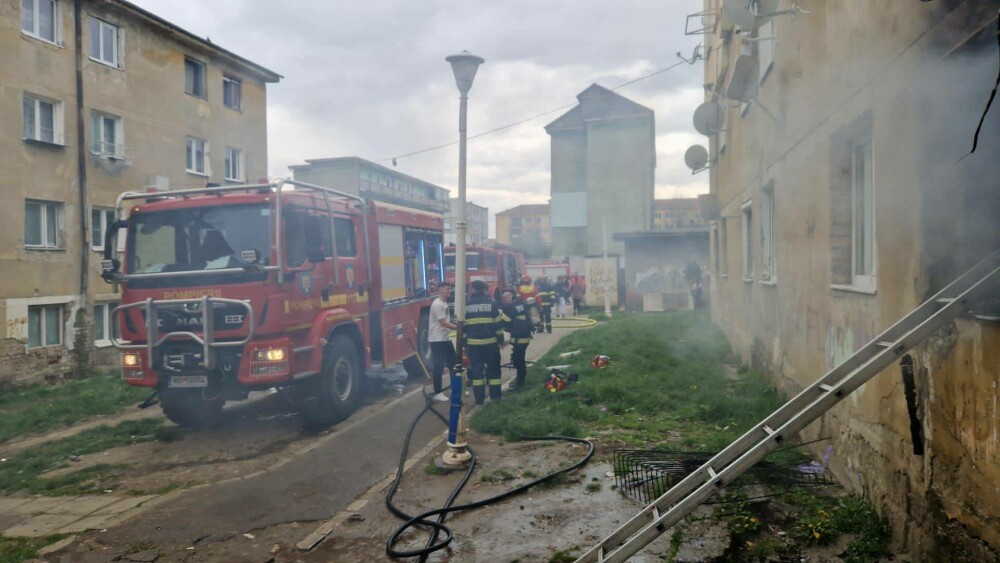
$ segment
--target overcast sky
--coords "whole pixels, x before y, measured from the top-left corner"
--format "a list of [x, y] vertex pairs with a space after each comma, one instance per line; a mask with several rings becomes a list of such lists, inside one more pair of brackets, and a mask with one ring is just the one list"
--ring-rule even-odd
[[[356, 156], [377, 161], [457, 140], [458, 93], [446, 56], [466, 49], [485, 58], [470, 94], [469, 129], [470, 136], [576, 101], [575, 95], [594, 82], [610, 88], [677, 62], [678, 50], [689, 56], [701, 36], [684, 36], [685, 15], [700, 10], [702, 0], [493, 0], [489, 1], [401, 0], [284, 0], [131, 0], [154, 13], [285, 76], [268, 90], [269, 176], [289, 176], [288, 166], [310, 158]], [[542, 128], [564, 112], [557, 112], [469, 143], [468, 198], [495, 213], [523, 203], [544, 203], [549, 200], [550, 140]], [[692, 176], [683, 163], [683, 153], [690, 144], [706, 142], [691, 126], [691, 115], [702, 99], [703, 66], [699, 63], [680, 67], [624, 88], [619, 93], [653, 109], [656, 116], [656, 197], [688, 197], [707, 191], [707, 174]], [[457, 145], [398, 160], [397, 170], [448, 188], [457, 196]]]

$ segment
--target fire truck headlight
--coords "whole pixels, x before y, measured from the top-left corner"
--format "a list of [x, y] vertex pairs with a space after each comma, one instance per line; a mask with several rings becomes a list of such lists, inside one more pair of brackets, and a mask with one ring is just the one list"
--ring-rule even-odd
[[122, 365], [127, 368], [132, 368], [139, 367], [141, 360], [141, 356], [137, 353], [124, 353], [122, 356]]
[[255, 361], [283, 361], [286, 357], [286, 349], [263, 349], [255, 351]]

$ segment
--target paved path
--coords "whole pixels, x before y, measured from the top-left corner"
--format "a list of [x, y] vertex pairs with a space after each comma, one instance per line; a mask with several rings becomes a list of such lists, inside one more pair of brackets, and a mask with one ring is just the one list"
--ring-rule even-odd
[[[395, 471], [406, 430], [425, 403], [419, 388], [396, 399], [366, 407], [335, 427], [333, 432], [321, 437], [302, 453], [268, 470], [236, 480], [174, 493], [164, 497], [89, 496], [85, 497], [12, 497], [0, 499], [0, 534], [7, 536], [40, 536], [97, 529], [108, 529], [101, 536], [102, 543], [192, 544], [202, 541], [217, 541], [281, 523], [328, 521], [334, 514], [341, 513], [358, 497]], [[436, 417], [426, 415], [416, 429], [411, 445], [411, 456], [441, 434], [445, 427]], [[528, 351], [528, 359], [538, 359], [570, 329], [556, 329], [554, 334], [537, 335]], [[513, 370], [504, 370], [504, 379], [513, 377]], [[437, 409], [447, 416], [446, 404]]]

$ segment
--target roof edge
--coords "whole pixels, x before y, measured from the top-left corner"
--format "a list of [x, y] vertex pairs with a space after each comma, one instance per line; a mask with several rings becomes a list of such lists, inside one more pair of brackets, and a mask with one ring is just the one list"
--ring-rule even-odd
[[197, 35], [127, 0], [112, 0], [112, 4], [117, 4], [122, 8], [137, 14], [153, 24], [165, 29], [199, 45], [200, 46], [232, 60], [256, 73], [268, 83], [276, 83], [285, 77], [265, 67]]

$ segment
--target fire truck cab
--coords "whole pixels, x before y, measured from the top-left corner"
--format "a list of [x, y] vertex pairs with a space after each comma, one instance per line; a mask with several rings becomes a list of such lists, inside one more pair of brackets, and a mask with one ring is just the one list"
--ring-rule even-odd
[[[129, 385], [156, 388], [164, 413], [176, 423], [189, 426], [213, 422], [226, 401], [244, 399], [250, 391], [277, 388], [288, 391], [309, 423], [327, 424], [347, 417], [360, 404], [364, 375], [371, 367], [402, 363], [412, 375], [423, 372], [417, 354], [429, 359], [426, 319], [436, 286], [443, 281], [442, 218], [438, 215], [371, 201], [323, 187], [288, 180], [271, 184], [220, 187], [155, 193], [126, 193], [119, 196], [115, 223], [107, 231], [103, 279], [122, 288], [121, 305], [113, 313], [120, 332], [112, 340], [122, 352], [122, 376]], [[119, 230], [127, 232], [123, 256], [115, 251]]]

